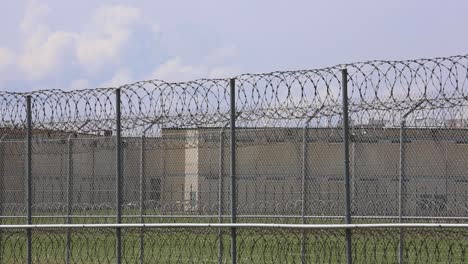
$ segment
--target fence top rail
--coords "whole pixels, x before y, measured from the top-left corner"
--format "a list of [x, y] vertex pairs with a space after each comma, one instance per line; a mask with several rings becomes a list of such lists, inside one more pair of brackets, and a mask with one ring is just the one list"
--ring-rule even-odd
[[[83, 215], [78, 214], [74, 215], [33, 215], [32, 218], [37, 218], [56, 219], [69, 217], [74, 218], [113, 218], [116, 216], [111, 214], [105, 215]], [[157, 215], [147, 214], [143, 216], [145, 218], [192, 218], [190, 219], [218, 218], [220, 215], [195, 215], [191, 214], [167, 215]], [[448, 216], [402, 216], [403, 219], [416, 220], [468, 220], [468, 217]], [[301, 215], [246, 215], [242, 214], [237, 216], [239, 218], [249, 218], [266, 219], [270, 218], [283, 219], [298, 219], [302, 217]], [[383, 220], [388, 219], [399, 219], [399, 216], [395, 215], [383, 216], [371, 216], [353, 215], [353, 219], [366, 219], [375, 220], [379, 219]], [[344, 219], [345, 216], [333, 215], [309, 215], [304, 217], [308, 219]], [[0, 215], [0, 219], [7, 219], [28, 218], [25, 215]], [[138, 218], [142, 217], [141, 215], [137, 214], [131, 215], [122, 215], [123, 218]], [[230, 218], [230, 215], [221, 215], [222, 218]]]
[[73, 228], [157, 228], [263, 228], [286, 229], [370, 229], [393, 228], [468, 228], [468, 224], [450, 223], [390, 223], [368, 224], [279, 224], [257, 223], [238, 223], [234, 224], [230, 223], [145, 223], [127, 223], [125, 224], [53, 224], [11, 225], [0, 225], [0, 229], [50, 229]]

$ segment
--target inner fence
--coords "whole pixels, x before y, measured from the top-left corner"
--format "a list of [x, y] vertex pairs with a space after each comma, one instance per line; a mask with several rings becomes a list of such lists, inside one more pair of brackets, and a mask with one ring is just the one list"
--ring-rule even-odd
[[[468, 217], [468, 55], [441, 58], [400, 61], [374, 61], [339, 65], [323, 69], [240, 75], [229, 79], [205, 79], [180, 83], [170, 83], [158, 80], [144, 81], [118, 87], [70, 91], [53, 90], [24, 93], [0, 92], [0, 220], [2, 225], [39, 224], [202, 223], [262, 223], [311, 224], [441, 222], [467, 223]], [[232, 238], [226, 253], [234, 257], [229, 262], [255, 257], [236, 248], [248, 240], [236, 240], [236, 227], [224, 235]], [[25, 248], [20, 251], [32, 262], [38, 229], [18, 229], [25, 237], [13, 235], [19, 241], [26, 238]], [[121, 229], [116, 226], [113, 251], [117, 263], [121, 264], [123, 249]], [[352, 261], [353, 234], [348, 232], [341, 247], [347, 245], [345, 261]], [[399, 237], [397, 255], [401, 263], [407, 247]], [[62, 234], [55, 237], [49, 229], [42, 237], [62, 240]], [[339, 262], [333, 257], [325, 261], [310, 260], [306, 262]], [[210, 239], [205, 240], [207, 247], [216, 247]], [[466, 235], [454, 239], [466, 244]], [[258, 229], [254, 232], [280, 232]], [[267, 251], [280, 247], [272, 244]], [[369, 244], [381, 243], [370, 239]], [[257, 238], [265, 241], [265, 234]]]

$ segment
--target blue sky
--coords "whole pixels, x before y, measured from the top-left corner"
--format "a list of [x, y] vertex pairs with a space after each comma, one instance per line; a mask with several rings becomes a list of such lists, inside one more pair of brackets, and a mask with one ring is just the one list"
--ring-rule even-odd
[[367, 0], [345, 1], [330, 0], [326, 1], [222, 1], [218, 0], [174, 1], [110, 1], [16, 0], [3, 2], [0, 11], [0, 30], [3, 36], [0, 40], [0, 90], [21, 91], [44, 89], [61, 89], [66, 90], [114, 86], [145, 79], [161, 79], [169, 81], [182, 81], [205, 77], [228, 77], [245, 72], [265, 72], [277, 70], [311, 69], [342, 63], [375, 59], [395, 60], [463, 54], [468, 53], [468, 0], [386, 1]]

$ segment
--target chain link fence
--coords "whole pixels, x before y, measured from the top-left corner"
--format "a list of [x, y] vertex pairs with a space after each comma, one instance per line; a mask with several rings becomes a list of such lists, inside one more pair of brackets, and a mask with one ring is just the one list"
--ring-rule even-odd
[[[144, 81], [118, 87], [70, 91], [53, 90], [24, 93], [0, 92], [0, 219], [2, 225], [43, 224], [198, 223], [352, 224], [393, 223], [465, 223], [468, 219], [468, 99], [468, 55], [441, 58], [400, 61], [374, 61], [339, 65], [323, 69], [239, 75], [231, 79], [204, 79], [181, 83], [170, 83], [158, 80]], [[358, 252], [359, 236], [346, 227], [345, 243], [334, 239], [336, 233], [328, 233], [331, 245], [314, 247], [301, 241], [299, 251], [295, 250], [294, 232], [257, 228], [246, 238], [234, 227], [221, 229], [208, 227], [200, 234], [188, 227], [178, 237], [180, 243], [201, 243], [215, 255], [224, 250], [220, 262], [257, 262], [251, 240], [266, 241], [270, 234], [277, 242], [286, 239], [285, 245], [262, 243], [257, 247], [265, 252], [260, 263], [275, 258], [290, 262], [393, 262], [395, 256], [400, 263], [416, 254], [425, 254], [426, 258], [411, 258], [423, 262], [436, 254], [454, 259], [465, 257], [466, 236], [450, 236], [450, 246], [427, 247], [428, 253], [410, 253], [411, 242], [404, 243], [408, 235], [398, 229], [366, 231], [366, 253]], [[93, 254], [80, 242], [56, 229], [22, 228], [2, 231], [3, 252], [11, 251], [7, 263], [41, 261], [36, 253], [49, 247], [48, 241], [82, 246], [81, 254]], [[135, 232], [118, 226], [102, 230], [102, 247], [111, 246], [106, 256], [67, 258], [65, 262], [136, 262], [124, 259], [136, 257], [139, 251], [147, 251], [143, 241], [131, 241], [134, 253], [128, 253], [125, 232]], [[182, 250], [185, 246], [179, 244], [166, 262], [210, 262], [212, 258], [197, 259], [196, 253]], [[383, 249], [388, 256], [378, 258], [380, 249], [368, 260], [361, 258], [383, 243], [389, 248], [394, 234], [398, 234], [396, 249]], [[309, 247], [322, 249], [313, 254], [337, 254], [321, 259], [307, 255], [304, 250]], [[73, 228], [78, 237], [91, 239], [93, 230]], [[299, 259], [277, 249], [292, 246]], [[430, 231], [436, 240], [445, 238], [445, 231]], [[345, 249], [345, 253], [330, 253], [335, 246]], [[154, 252], [140, 259], [145, 260], [164, 252]], [[423, 235], [426, 231], [415, 228], [410, 231]], [[216, 234], [224, 236], [233, 240], [216, 239]], [[172, 240], [159, 241], [154, 243], [179, 243]], [[156, 235], [161, 230], [142, 230]], [[461, 245], [462, 251], [454, 251], [455, 245]]]
[[[148, 225], [143, 228], [129, 225], [123, 228], [122, 239], [123, 237], [122, 259], [123, 263], [135, 263], [140, 260], [145, 263], [229, 263], [233, 260], [229, 252], [230, 245], [229, 224], [215, 226], [182, 224], [176, 225]], [[279, 225], [273, 226], [259, 224], [255, 225], [238, 225], [238, 263], [346, 263], [346, 258], [344, 225], [298, 227], [294, 225]], [[33, 263], [63, 263], [67, 260], [72, 263], [116, 263], [115, 244], [115, 226], [111, 225], [66, 226], [50, 225], [33, 227], [32, 255]], [[404, 258], [405, 263], [466, 263], [468, 256], [467, 225], [447, 226], [414, 225], [403, 227], [407, 236]], [[399, 226], [375, 227], [354, 225], [352, 229], [353, 243], [353, 262], [358, 263], [395, 263], [398, 258]], [[19, 227], [7, 226], [2, 230], [1, 247], [1, 263], [24, 263], [26, 259], [26, 232]], [[70, 242], [73, 246], [67, 248], [67, 236], [70, 236]], [[304, 254], [300, 252], [303, 244], [305, 249]], [[141, 238], [143, 242], [142, 247], [138, 247]]]

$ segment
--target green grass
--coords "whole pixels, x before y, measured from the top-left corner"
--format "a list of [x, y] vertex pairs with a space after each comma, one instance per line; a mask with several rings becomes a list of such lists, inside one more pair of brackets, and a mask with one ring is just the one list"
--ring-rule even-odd
[[[153, 228], [144, 230], [144, 263], [217, 263], [220, 238], [223, 245], [223, 263], [230, 263], [230, 229], [222, 229], [223, 233], [222, 237], [218, 237], [218, 228]], [[237, 245], [239, 263], [301, 263], [301, 246], [303, 235], [302, 230], [282, 229], [238, 228]], [[466, 263], [468, 259], [468, 231], [463, 229], [407, 229], [405, 233], [405, 258], [407, 263]], [[71, 263], [115, 263], [115, 229], [111, 228], [91, 229], [70, 229], [71, 241], [70, 255]], [[396, 263], [398, 258], [399, 229], [363, 229], [353, 231], [353, 254], [355, 263]], [[345, 230], [309, 230], [304, 232], [307, 263], [345, 263]], [[67, 229], [54, 229], [32, 230], [32, 248], [34, 263], [64, 263], [66, 254]], [[26, 259], [26, 231], [6, 229], [0, 232], [0, 263], [24, 263]], [[123, 229], [123, 255], [124, 263], [138, 263], [140, 256], [140, 229]], [[181, 218], [149, 218], [145, 222], [170, 223], [218, 222], [218, 218], [192, 218], [188, 216]], [[272, 223], [300, 223], [300, 219], [281, 219], [248, 218], [239, 220], [239, 222]], [[79, 218], [73, 218], [73, 223], [113, 223], [115, 218]], [[33, 222], [38, 224], [53, 223], [64, 223], [64, 218], [36, 218]], [[3, 224], [24, 224], [25, 218], [3, 218]], [[342, 223], [342, 220], [309, 220], [308, 223]], [[384, 220], [358, 220], [354, 223], [384, 222]], [[124, 222], [138, 222], [139, 218], [124, 218]], [[101, 212], [101, 215], [112, 215], [113, 211]]]
[[[218, 258], [219, 237], [217, 228], [205, 228], [189, 229], [185, 228], [169, 229], [147, 229], [144, 233], [144, 249], [145, 263], [216, 263]], [[300, 230], [246, 228], [238, 230], [238, 257], [240, 263], [300, 263], [302, 234]], [[429, 229], [421, 230], [411, 229], [405, 233], [405, 258], [410, 263], [466, 263], [468, 245], [466, 230], [445, 230]], [[72, 263], [115, 263], [115, 229], [72, 229], [71, 234], [71, 257]], [[397, 259], [398, 245], [398, 230], [379, 229], [377, 230], [358, 230], [353, 232], [353, 248], [355, 263], [395, 263]], [[345, 263], [345, 238], [343, 230], [306, 231], [306, 259], [308, 263]], [[34, 263], [64, 263], [66, 249], [67, 233], [66, 229], [32, 231], [32, 248]], [[1, 236], [1, 263], [24, 263], [26, 258], [26, 232], [22, 230], [3, 230]], [[128, 263], [137, 263], [140, 256], [140, 229], [124, 229], [123, 234], [123, 258]], [[223, 263], [230, 262], [230, 229], [223, 229]]]

